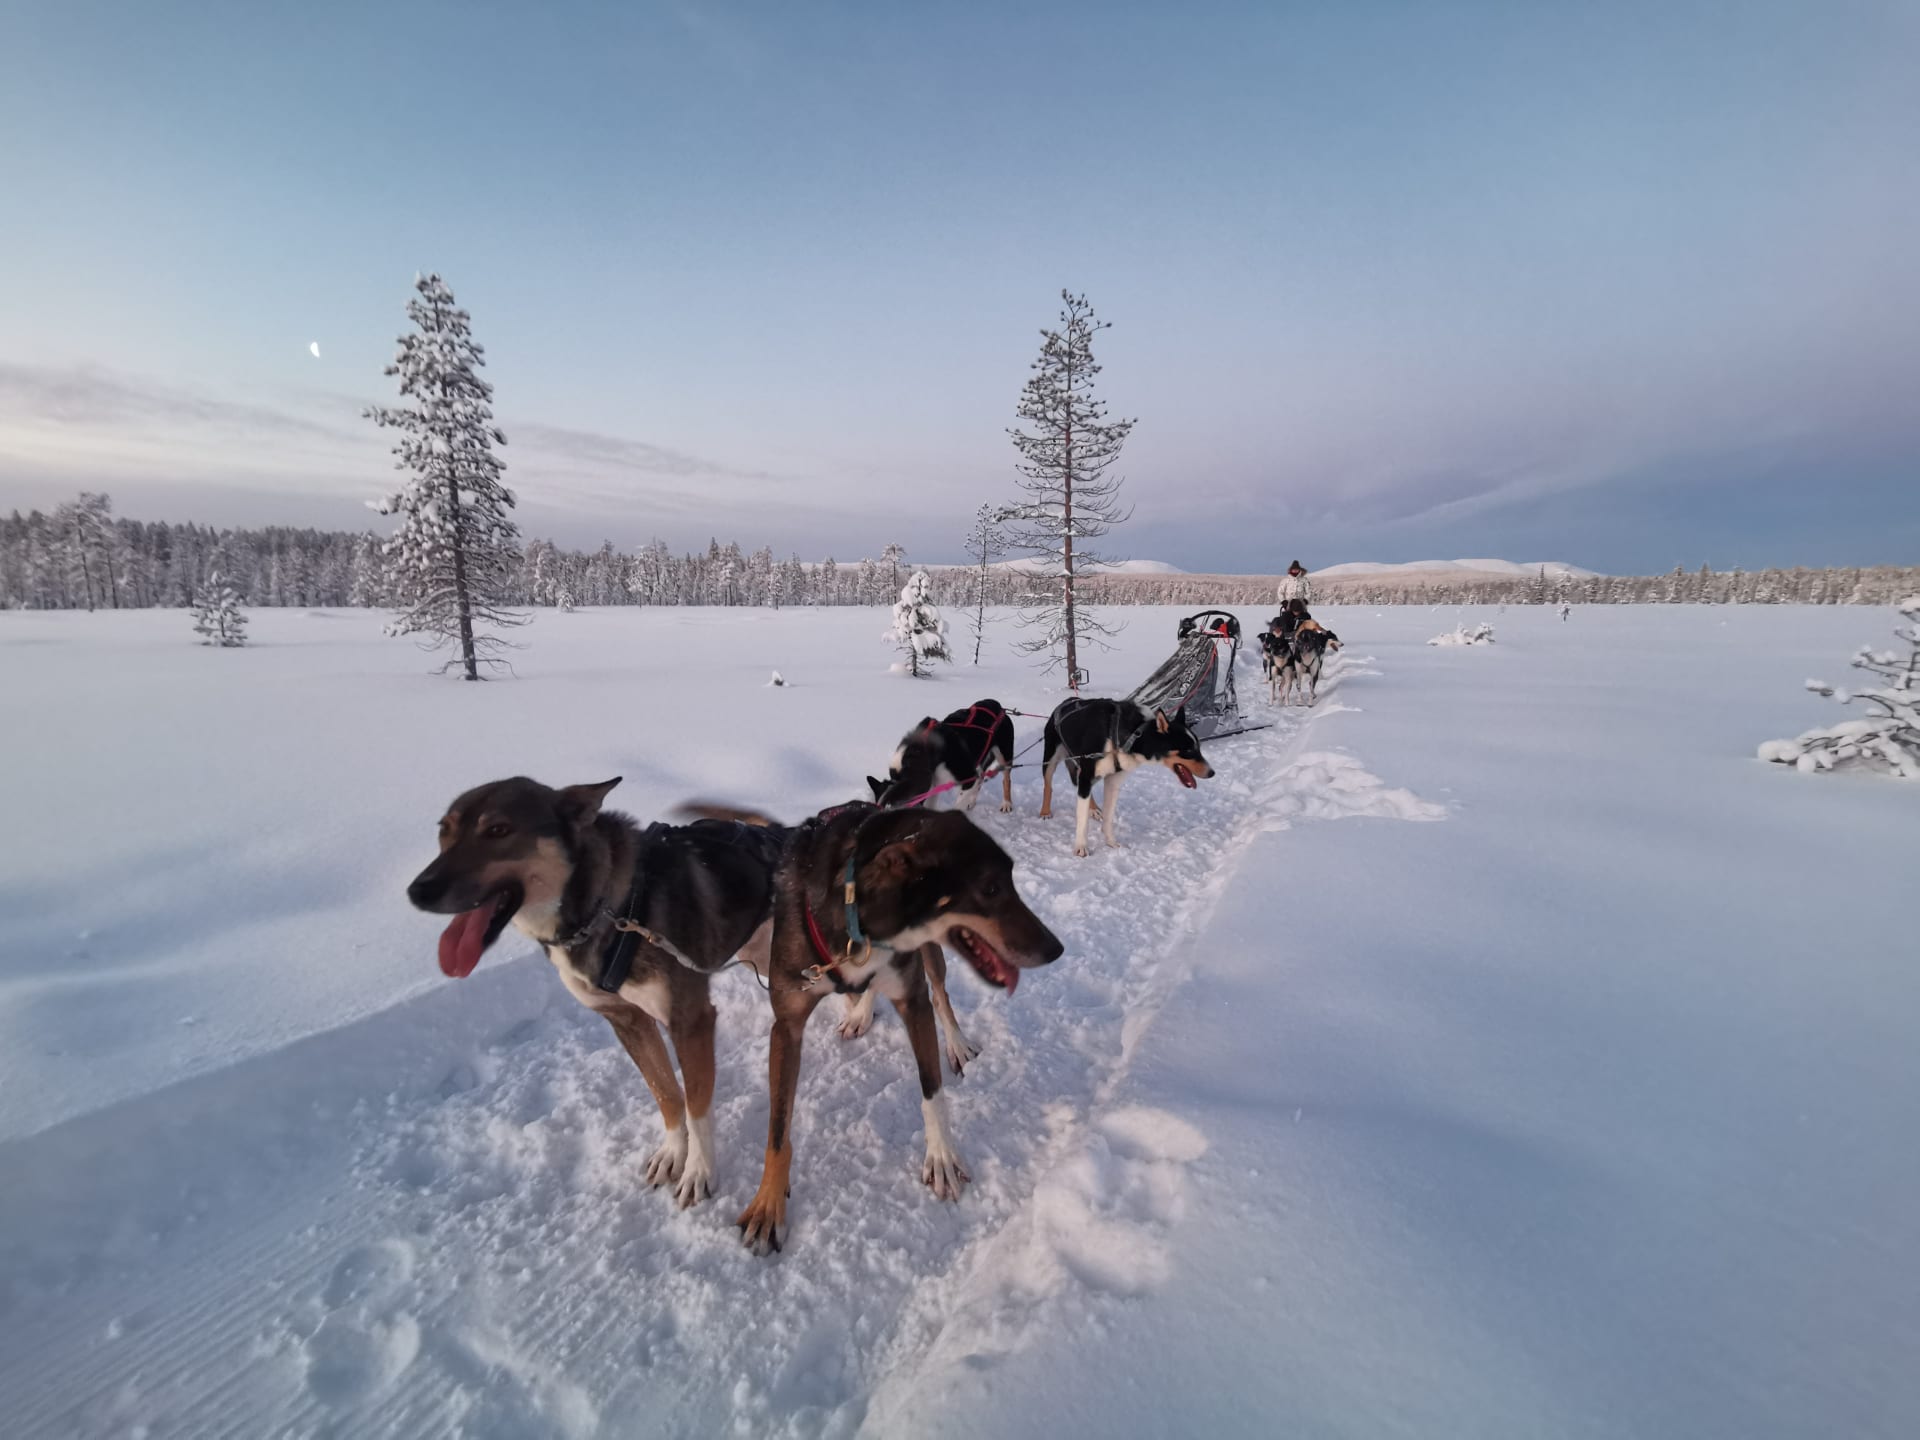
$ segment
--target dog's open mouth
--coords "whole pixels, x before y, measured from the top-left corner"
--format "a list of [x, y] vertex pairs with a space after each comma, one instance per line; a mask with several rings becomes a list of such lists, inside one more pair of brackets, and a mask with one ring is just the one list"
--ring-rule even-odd
[[455, 916], [440, 937], [438, 956], [443, 973], [452, 978], [464, 978], [472, 973], [485, 950], [494, 943], [520, 907], [524, 892], [518, 883], [510, 883], [497, 889], [474, 907]]
[[1011, 993], [1017, 987], [1019, 970], [1003, 957], [977, 932], [963, 925], [954, 925], [947, 938], [964, 955], [980, 977], [988, 983]]
[[1197, 782], [1192, 772], [1184, 765], [1175, 763], [1172, 767], [1179, 781], [1185, 788], [1192, 789], [1196, 788]]

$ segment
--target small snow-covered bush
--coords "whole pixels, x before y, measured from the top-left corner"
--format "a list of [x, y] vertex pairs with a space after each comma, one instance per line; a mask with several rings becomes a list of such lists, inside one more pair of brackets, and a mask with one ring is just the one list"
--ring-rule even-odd
[[1492, 624], [1481, 622], [1469, 628], [1463, 623], [1454, 629], [1432, 638], [1427, 643], [1434, 646], [1457, 646], [1493, 643], [1494, 635]]
[[1806, 732], [1794, 739], [1766, 741], [1758, 749], [1759, 759], [1795, 766], [1806, 773], [1853, 765], [1887, 771], [1902, 778], [1920, 779], [1920, 593], [1900, 601], [1897, 608], [1905, 623], [1896, 625], [1894, 635], [1908, 646], [1906, 655], [1862, 646], [1850, 664], [1872, 676], [1880, 683], [1853, 691], [1811, 679], [1806, 682], [1807, 689], [1846, 704], [1859, 700], [1873, 712], [1860, 719]]
[[204, 638], [201, 643], [224, 648], [244, 646], [247, 619], [235, 590], [224, 581], [218, 570], [211, 570], [193, 597], [193, 629]]
[[930, 577], [925, 570], [917, 570], [901, 590], [899, 601], [894, 608], [892, 625], [882, 638], [892, 641], [906, 654], [910, 674], [920, 676], [934, 661], [952, 661], [945, 638], [947, 625], [932, 602]]

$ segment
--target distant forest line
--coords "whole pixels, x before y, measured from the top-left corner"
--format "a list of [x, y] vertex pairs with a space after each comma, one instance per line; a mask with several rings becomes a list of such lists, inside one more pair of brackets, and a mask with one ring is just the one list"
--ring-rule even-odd
[[[249, 606], [384, 608], [392, 592], [384, 540], [376, 534], [286, 527], [227, 529], [114, 517], [105, 496], [86, 496], [51, 513], [15, 511], [0, 520], [0, 608], [185, 608], [210, 571], [217, 570]], [[1032, 597], [1037, 581], [1015, 567], [916, 566], [896, 556], [813, 563], [731, 543], [676, 555], [659, 540], [624, 553], [609, 541], [592, 551], [566, 550], [536, 539], [523, 547], [506, 602], [523, 606], [843, 606], [892, 604], [912, 568], [928, 568], [944, 605], [1019, 605]], [[1920, 590], [1920, 565], [1711, 571], [1707, 566], [1652, 576], [1472, 575], [1421, 585], [1393, 577], [1342, 577], [1315, 584], [1321, 602], [1381, 605], [1491, 604], [1768, 603], [1886, 605]], [[1273, 603], [1278, 576], [1113, 573], [1082, 577], [1076, 589], [1083, 603], [1122, 605], [1262, 606]]]

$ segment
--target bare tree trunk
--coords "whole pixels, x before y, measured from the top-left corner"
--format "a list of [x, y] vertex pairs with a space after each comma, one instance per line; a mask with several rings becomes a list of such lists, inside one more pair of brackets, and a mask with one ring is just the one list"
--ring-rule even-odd
[[1075, 612], [1075, 585], [1072, 525], [1073, 438], [1072, 431], [1072, 369], [1070, 364], [1066, 370], [1067, 417], [1063, 471], [1063, 592], [1066, 639], [1066, 664], [1070, 691], [1078, 694], [1080, 673], [1077, 663], [1077, 628]]
[[454, 579], [462, 662], [466, 681], [478, 681], [469, 592], [465, 576], [465, 539], [457, 477], [451, 474], [447, 480], [453, 516], [453, 553]]

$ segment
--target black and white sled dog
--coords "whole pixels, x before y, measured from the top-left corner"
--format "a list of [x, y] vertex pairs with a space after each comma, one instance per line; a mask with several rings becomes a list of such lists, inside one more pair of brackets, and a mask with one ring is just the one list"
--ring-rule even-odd
[[1298, 703], [1310, 706], [1317, 702], [1317, 688], [1327, 652], [1341, 649], [1338, 636], [1314, 620], [1305, 620], [1295, 629], [1290, 651], [1275, 666], [1271, 674], [1271, 697], [1276, 704], [1288, 703], [1294, 693], [1303, 697]]
[[934, 792], [949, 783], [958, 787], [954, 808], [970, 811], [977, 800], [988, 772], [997, 765], [1003, 780], [1001, 814], [1013, 811], [1011, 774], [1015, 747], [1013, 723], [998, 700], [983, 699], [938, 721], [928, 716], [903, 739], [891, 758], [887, 780], [867, 776], [875, 803], [885, 808], [921, 804], [931, 807], [939, 798]]
[[1077, 791], [1075, 856], [1087, 856], [1088, 822], [1093, 808], [1092, 791], [1096, 778], [1104, 781], [1100, 808], [1105, 844], [1116, 847], [1115, 824], [1117, 793], [1124, 775], [1146, 764], [1161, 764], [1172, 770], [1183, 786], [1194, 789], [1197, 778], [1210, 778], [1214, 772], [1202, 754], [1199, 741], [1187, 724], [1184, 705], [1171, 719], [1161, 710], [1149, 714], [1130, 700], [1071, 697], [1055, 708], [1045, 725], [1041, 819], [1051, 817], [1054, 769], [1064, 761]]
[[1285, 626], [1284, 617], [1275, 617], [1257, 638], [1260, 651], [1263, 676], [1272, 687], [1280, 666], [1290, 660], [1292, 653], [1292, 632]]

